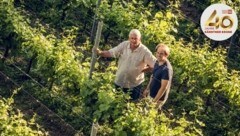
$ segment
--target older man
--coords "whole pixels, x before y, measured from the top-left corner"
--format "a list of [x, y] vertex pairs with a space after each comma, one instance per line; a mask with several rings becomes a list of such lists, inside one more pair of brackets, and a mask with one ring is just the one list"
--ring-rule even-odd
[[142, 84], [144, 80], [144, 72], [149, 71], [147, 70], [153, 69], [156, 59], [152, 54], [150, 50], [144, 45], [141, 42], [141, 35], [140, 31], [136, 29], [132, 29], [129, 34], [129, 38], [128, 41], [125, 41], [121, 43], [117, 46], [109, 50], [102, 51], [98, 49], [94, 49], [97, 53], [99, 55], [103, 57], [112, 57], [119, 58], [118, 63], [118, 69], [116, 74], [115, 85], [117, 90], [122, 89], [125, 93], [130, 91], [130, 95], [132, 100], [136, 100], [140, 97], [142, 86]]
[[149, 93], [150, 93], [150, 97], [154, 100], [152, 101], [157, 103], [157, 107], [161, 108], [166, 101], [168, 97], [171, 85], [173, 73], [173, 70], [171, 65], [168, 59], [167, 59], [170, 53], [170, 51], [169, 47], [163, 44], [159, 44], [156, 48], [156, 53], [157, 61], [154, 66], [153, 73], [150, 80], [148, 85], [146, 89], [144, 90], [143, 95], [145, 96]]

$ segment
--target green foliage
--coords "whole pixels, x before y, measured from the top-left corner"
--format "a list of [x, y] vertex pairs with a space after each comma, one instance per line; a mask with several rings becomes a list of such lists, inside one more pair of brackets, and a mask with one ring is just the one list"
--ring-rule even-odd
[[[19, 110], [15, 111], [12, 107], [13, 102], [13, 98], [8, 98], [10, 99], [0, 99], [0, 129], [1, 135], [5, 135], [26, 136], [33, 136], [38, 135], [40, 136], [47, 135], [47, 134], [41, 131], [40, 128], [35, 122], [34, 118], [32, 118], [28, 123], [27, 121], [23, 119], [23, 115]], [[34, 128], [36, 129], [31, 129]]]
[[167, 113], [158, 113], [156, 109], [154, 108], [154, 104], [149, 102], [149, 100], [145, 100], [147, 101], [137, 104], [131, 103], [127, 103], [127, 106], [123, 112], [123, 116], [119, 117], [118, 119], [114, 121], [114, 134], [117, 135], [142, 135], [146, 136], [159, 135], [182, 135], [180, 134], [187, 135], [202, 135], [202, 134], [201, 130], [191, 128], [194, 126], [192, 126], [193, 122], [187, 121], [184, 117], [177, 119], [171, 119], [167, 117]]
[[[226, 63], [224, 55], [226, 53], [225, 50], [220, 48], [213, 51], [210, 50], [208, 46], [202, 47], [203, 48], [198, 47], [194, 48], [190, 44], [185, 46], [180, 43], [175, 43], [175, 45], [171, 47], [171, 54], [170, 59], [174, 67], [175, 83], [179, 86], [177, 90], [179, 94], [171, 93], [169, 99], [171, 100], [170, 105], [175, 105], [174, 107], [170, 106], [174, 111], [176, 113], [182, 112], [183, 110], [189, 114], [188, 117], [192, 120], [198, 121], [199, 120], [205, 123], [207, 126], [202, 128], [206, 130], [204, 133], [208, 135], [210, 134], [212, 135], [221, 133], [224, 134], [230, 134], [233, 130], [235, 134], [239, 132], [238, 126], [239, 125], [235, 126], [235, 120], [230, 117], [239, 117], [238, 111], [234, 112], [226, 112], [224, 103], [230, 103], [239, 110], [239, 73], [236, 71], [229, 72], [226, 68]], [[225, 119], [217, 123], [216, 123], [215, 119], [218, 120], [217, 118], [223, 118]], [[226, 127], [226, 131], [222, 131], [223, 126]], [[216, 107], [216, 103], [219, 107]], [[223, 104], [221, 103], [223, 100]]]
[[103, 22], [107, 25], [103, 35], [108, 35], [105, 33], [116, 34], [122, 39], [125, 37], [126, 40], [130, 29], [136, 28], [139, 29], [142, 33], [143, 37], [142, 38], [142, 42], [143, 40], [144, 44], [153, 46], [160, 42], [163, 42], [163, 39], [166, 39], [166, 41], [170, 41], [174, 40], [174, 37], [170, 35], [169, 36], [170, 32], [177, 32], [175, 25], [177, 25], [176, 18], [174, 14], [169, 10], [165, 11], [157, 11], [152, 12], [152, 9], [153, 10], [151, 5], [148, 7], [144, 7], [142, 3], [141, 2], [137, 3], [129, 3], [124, 7], [120, 5], [122, 4], [118, 1], [114, 1], [111, 6], [107, 1], [103, 1], [103, 2], [98, 12], [99, 18], [103, 20]]
[[144, 13], [145, 9], [144, 8], [141, 4], [138, 4], [138, 10], [136, 10], [137, 8], [133, 6], [134, 5], [130, 3], [125, 7], [121, 6], [121, 2], [119, 1], [114, 1], [110, 6], [108, 2], [109, 1], [103, 0], [98, 12], [98, 14], [99, 18], [103, 20], [103, 21], [107, 26], [105, 30], [104, 28], [104, 33], [112, 33], [113, 30], [115, 34], [116, 33], [117, 33], [119, 37], [125, 37], [127, 36], [130, 29], [133, 28], [138, 28], [140, 23], [141, 23], [141, 20], [145, 20], [147, 16]]
[[165, 11], [167, 12], [162, 12], [160, 11], [153, 15], [153, 16], [152, 20], [147, 21], [143, 21], [143, 23], [139, 25], [142, 27], [140, 29], [143, 33], [144, 37], [143, 38], [144, 44], [145, 42], [147, 46], [148, 44], [153, 51], [158, 43], [163, 43], [167, 44], [172, 42], [170, 41], [174, 41], [176, 39], [170, 34], [173, 33], [177, 33], [177, 31], [175, 27], [177, 24], [176, 20], [176, 16], [169, 10]]
[[[93, 10], [94, 10], [96, 6], [97, 0], [63, 0], [65, 1], [59, 0], [47, 0], [43, 1], [35, 0], [22, 0], [18, 1], [14, 1], [14, 4], [28, 13], [34, 13], [34, 18], [33, 16], [29, 16], [29, 17], [33, 17], [31, 21], [35, 24], [35, 20], [39, 20], [42, 24], [49, 25], [51, 28], [58, 29], [58, 31], [62, 31], [66, 28], [73, 27], [71, 26], [76, 26], [82, 30], [83, 31], [91, 31], [89, 30], [84, 30], [87, 28], [85, 27], [90, 27], [91, 25], [89, 21], [93, 15]], [[88, 24], [89, 22], [89, 26], [87, 26]]]
[[[183, 46], [184, 41], [176, 41], [173, 34], [178, 32], [175, 28], [178, 24], [177, 18], [172, 12], [170, 8], [165, 11], [154, 11], [150, 9], [152, 7], [143, 7], [141, 2], [128, 3], [124, 6], [117, 1], [114, 1], [111, 6], [108, 1], [103, 1], [99, 11], [99, 18], [103, 19], [111, 30], [105, 28], [104, 33], [118, 33], [118, 36], [123, 37], [127, 36], [130, 29], [135, 28], [140, 29], [143, 34], [143, 42], [148, 45], [153, 49], [157, 43], [162, 42], [171, 45], [171, 51], [170, 60], [174, 68], [174, 90], [171, 94], [169, 100], [170, 106], [170, 116], [167, 112], [158, 113], [153, 104], [148, 100], [143, 100], [137, 103], [133, 103], [129, 101], [129, 95], [118, 92], [113, 88], [114, 73], [116, 70], [116, 65], [113, 61], [102, 73], [100, 66], [100, 62], [96, 64], [96, 71], [90, 80], [88, 76], [90, 64], [91, 46], [88, 40], [77, 48], [75, 42], [78, 37], [76, 34], [81, 28], [76, 22], [71, 22], [79, 28], [66, 26], [58, 36], [42, 33], [43, 29], [31, 27], [25, 16], [22, 15], [14, 6], [12, 1], [5, 1], [1, 0], [0, 15], [0, 30], [6, 34], [15, 33], [14, 39], [19, 43], [19, 52], [26, 53], [20, 57], [29, 58], [35, 55], [37, 56], [32, 71], [33, 75], [37, 75], [44, 87], [38, 85], [32, 81], [27, 81], [23, 83], [24, 88], [32, 92], [39, 99], [52, 109], [73, 126], [88, 135], [92, 122], [98, 122], [100, 126], [99, 131], [99, 135], [172, 135], [235, 134], [239, 133], [239, 125], [233, 122], [239, 115], [240, 98], [239, 91], [239, 71], [228, 71], [225, 64], [225, 50], [219, 49], [212, 51], [206, 46], [201, 47], [191, 44]], [[59, 17], [58, 13], [64, 9], [67, 11], [74, 11], [81, 6], [86, 1], [79, 1], [79, 5], [73, 1], [69, 1], [67, 5], [62, 4], [61, 1], [46, 1], [47, 4], [52, 3], [53, 8], [45, 7], [46, 11], [39, 11], [42, 16], [50, 19], [53, 24], [59, 21]], [[223, 97], [226, 103], [230, 103], [231, 109], [228, 113], [218, 107], [213, 107], [218, 103], [213, 100], [219, 96]], [[87, 5], [81, 10], [85, 12], [84, 17], [88, 12]], [[179, 90], [175, 89], [177, 85], [182, 85]], [[74, 16], [72, 13], [66, 12], [70, 16]], [[64, 7], [57, 9], [59, 4]], [[195, 26], [185, 26], [191, 29]], [[227, 130], [221, 132], [221, 127]], [[234, 108], [239, 109], [234, 112]], [[220, 111], [217, 115], [214, 113]], [[204, 115], [205, 111], [208, 115]], [[47, 15], [48, 11], [50, 16]]]
[[217, 49], [213, 51], [209, 51], [209, 47], [207, 46], [200, 48], [195, 49], [191, 46], [184, 46], [180, 44], [176, 43], [172, 48], [171, 58], [172, 62], [175, 67], [174, 71], [177, 78], [176, 77], [177, 82], [181, 84], [185, 81], [187, 82], [186, 86], [190, 87], [191, 91], [200, 89], [207, 94], [221, 92], [227, 96], [232, 103], [239, 105], [239, 86], [236, 84], [239, 84], [239, 73], [234, 71], [230, 74], [227, 70], [225, 66], [225, 59], [224, 55], [226, 52], [222, 49]]

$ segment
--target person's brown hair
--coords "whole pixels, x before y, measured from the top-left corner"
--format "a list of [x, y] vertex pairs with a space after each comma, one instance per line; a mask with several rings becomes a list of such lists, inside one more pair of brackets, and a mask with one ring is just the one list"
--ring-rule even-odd
[[163, 48], [166, 55], [169, 56], [170, 54], [170, 50], [168, 46], [164, 44], [161, 43], [157, 45], [155, 49], [157, 51], [159, 47], [162, 47]]

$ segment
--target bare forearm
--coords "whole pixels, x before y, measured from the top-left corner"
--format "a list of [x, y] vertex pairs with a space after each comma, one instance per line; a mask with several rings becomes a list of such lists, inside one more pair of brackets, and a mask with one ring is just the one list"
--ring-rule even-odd
[[151, 74], [150, 80], [148, 84], [146, 89], [150, 90], [148, 89], [150, 89], [150, 85], [152, 81], [152, 76]]
[[141, 71], [145, 73], [146, 72], [152, 72], [153, 68], [152, 68], [148, 66], [147, 66]]
[[161, 80], [161, 86], [157, 94], [154, 99], [155, 102], [159, 101], [159, 100], [164, 94], [167, 88], [167, 86], [169, 82], [168, 80]]
[[155, 102], [159, 101], [159, 100], [163, 95], [166, 89], [164, 88], [160, 88], [157, 94], [154, 99]]
[[143, 95], [145, 98], [148, 94], [150, 90], [150, 85], [152, 81], [152, 77], [151, 75], [150, 80], [146, 88], [143, 93]]
[[112, 57], [110, 52], [108, 51], [101, 51], [97, 54], [103, 57]]

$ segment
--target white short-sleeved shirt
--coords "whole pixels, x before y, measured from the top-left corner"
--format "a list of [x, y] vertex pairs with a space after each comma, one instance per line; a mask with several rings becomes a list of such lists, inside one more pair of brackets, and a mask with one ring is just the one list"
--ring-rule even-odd
[[119, 58], [118, 63], [118, 69], [116, 75], [115, 83], [120, 86], [124, 88], [132, 88], [137, 86], [141, 84], [144, 80], [144, 74], [142, 71], [146, 65], [148, 65], [153, 68], [156, 61], [156, 58], [152, 55], [151, 51], [145, 46], [146, 45], [140, 44], [138, 48], [136, 48], [133, 52], [130, 48], [130, 42], [128, 41], [124, 41], [117, 46], [109, 50], [110, 54], [111, 52], [112, 57]]

